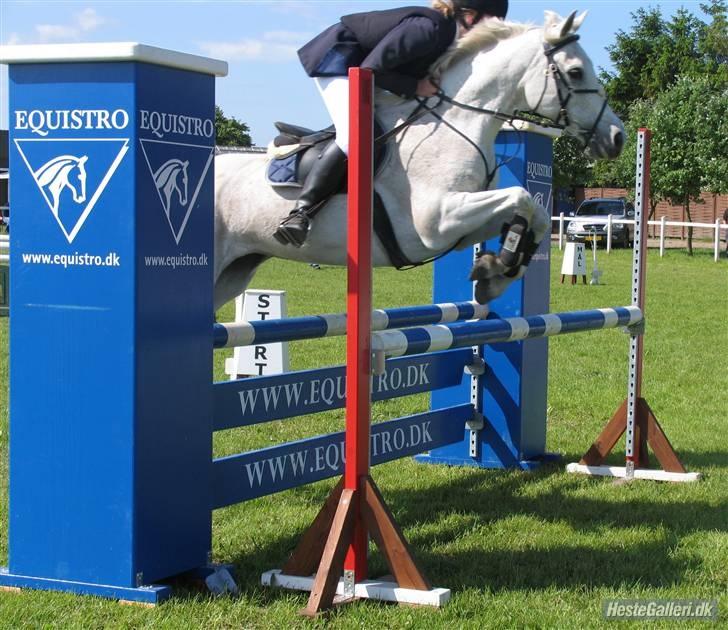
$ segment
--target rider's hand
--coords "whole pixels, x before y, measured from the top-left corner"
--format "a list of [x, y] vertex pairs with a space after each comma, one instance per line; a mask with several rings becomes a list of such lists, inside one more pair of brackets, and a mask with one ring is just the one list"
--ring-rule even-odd
[[439, 88], [431, 82], [430, 78], [424, 78], [419, 80], [415, 94], [420, 97], [431, 97], [436, 95]]

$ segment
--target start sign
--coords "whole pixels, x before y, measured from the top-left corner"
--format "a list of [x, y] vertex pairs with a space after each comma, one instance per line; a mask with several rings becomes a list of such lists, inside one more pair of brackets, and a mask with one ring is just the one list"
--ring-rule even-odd
[[[258, 376], [278, 374], [289, 371], [289, 361], [288, 342], [263, 344], [234, 348], [234, 357], [226, 359], [225, 370], [232, 381], [245, 376]], [[237, 297], [235, 322], [250, 321], [260, 321], [274, 319], [282, 319], [287, 317], [286, 291], [264, 290], [247, 290], [245, 294]]]

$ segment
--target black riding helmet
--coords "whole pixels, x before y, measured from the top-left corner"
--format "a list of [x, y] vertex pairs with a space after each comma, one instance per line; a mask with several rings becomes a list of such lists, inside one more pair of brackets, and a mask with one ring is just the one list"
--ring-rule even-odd
[[462, 11], [466, 9], [474, 10], [478, 16], [476, 22], [486, 15], [497, 17], [502, 19], [505, 18], [508, 10], [508, 0], [452, 0], [452, 4], [454, 9], [456, 18], [461, 19]]

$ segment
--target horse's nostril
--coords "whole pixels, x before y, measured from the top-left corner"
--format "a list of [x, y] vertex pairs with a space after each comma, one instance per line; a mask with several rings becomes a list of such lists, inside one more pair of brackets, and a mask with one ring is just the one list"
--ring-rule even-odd
[[618, 152], [621, 152], [624, 142], [624, 136], [622, 132], [618, 131], [614, 136], [613, 141], [614, 145]]

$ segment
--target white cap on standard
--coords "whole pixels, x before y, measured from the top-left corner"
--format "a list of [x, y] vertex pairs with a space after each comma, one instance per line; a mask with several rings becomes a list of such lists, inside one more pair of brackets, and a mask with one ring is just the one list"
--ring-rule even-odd
[[91, 43], [0, 46], [0, 64], [58, 63], [81, 62], [142, 62], [222, 77], [228, 74], [228, 64], [224, 61], [170, 50], [133, 42], [112, 42], [108, 43]]

